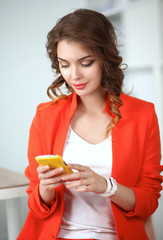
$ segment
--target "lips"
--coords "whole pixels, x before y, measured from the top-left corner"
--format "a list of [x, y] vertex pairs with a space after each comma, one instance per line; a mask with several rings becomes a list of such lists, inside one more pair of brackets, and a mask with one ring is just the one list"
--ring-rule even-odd
[[76, 89], [81, 90], [85, 88], [87, 84], [88, 83], [85, 83], [81, 84], [73, 84], [73, 85]]

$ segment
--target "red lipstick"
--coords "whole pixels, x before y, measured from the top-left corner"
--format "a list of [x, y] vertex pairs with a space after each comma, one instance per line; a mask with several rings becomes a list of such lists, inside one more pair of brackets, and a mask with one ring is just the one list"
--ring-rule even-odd
[[87, 84], [88, 83], [85, 83], [81, 84], [73, 84], [73, 85], [76, 89], [80, 90], [84, 89]]

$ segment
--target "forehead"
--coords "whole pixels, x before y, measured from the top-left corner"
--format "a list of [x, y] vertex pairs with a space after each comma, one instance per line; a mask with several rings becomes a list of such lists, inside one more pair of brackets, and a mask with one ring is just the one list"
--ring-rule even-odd
[[93, 52], [89, 49], [84, 46], [85, 45], [80, 42], [74, 41], [62, 40], [60, 41], [59, 42], [57, 48], [57, 56], [62, 58], [66, 59], [70, 57], [76, 58], [80, 58], [85, 56], [88, 55], [94, 56]]

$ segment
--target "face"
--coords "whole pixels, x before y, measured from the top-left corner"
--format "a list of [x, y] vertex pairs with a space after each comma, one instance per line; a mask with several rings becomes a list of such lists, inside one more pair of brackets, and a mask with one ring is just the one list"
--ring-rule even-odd
[[82, 43], [71, 41], [73, 42], [65, 41], [67, 40], [63, 40], [58, 43], [57, 52], [58, 59], [59, 63], [59, 67], [62, 75], [65, 80], [74, 90], [78, 95], [82, 97], [83, 96], [101, 93], [103, 91], [101, 87], [102, 71], [101, 65], [100, 61], [97, 56], [93, 55], [92, 52], [83, 47]]

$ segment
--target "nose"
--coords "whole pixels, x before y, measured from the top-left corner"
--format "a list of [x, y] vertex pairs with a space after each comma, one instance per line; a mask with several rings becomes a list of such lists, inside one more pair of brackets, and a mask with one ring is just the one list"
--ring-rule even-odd
[[72, 69], [72, 74], [71, 72], [72, 80], [76, 80], [80, 79], [81, 75], [81, 74], [80, 70], [78, 66], [73, 66]]

